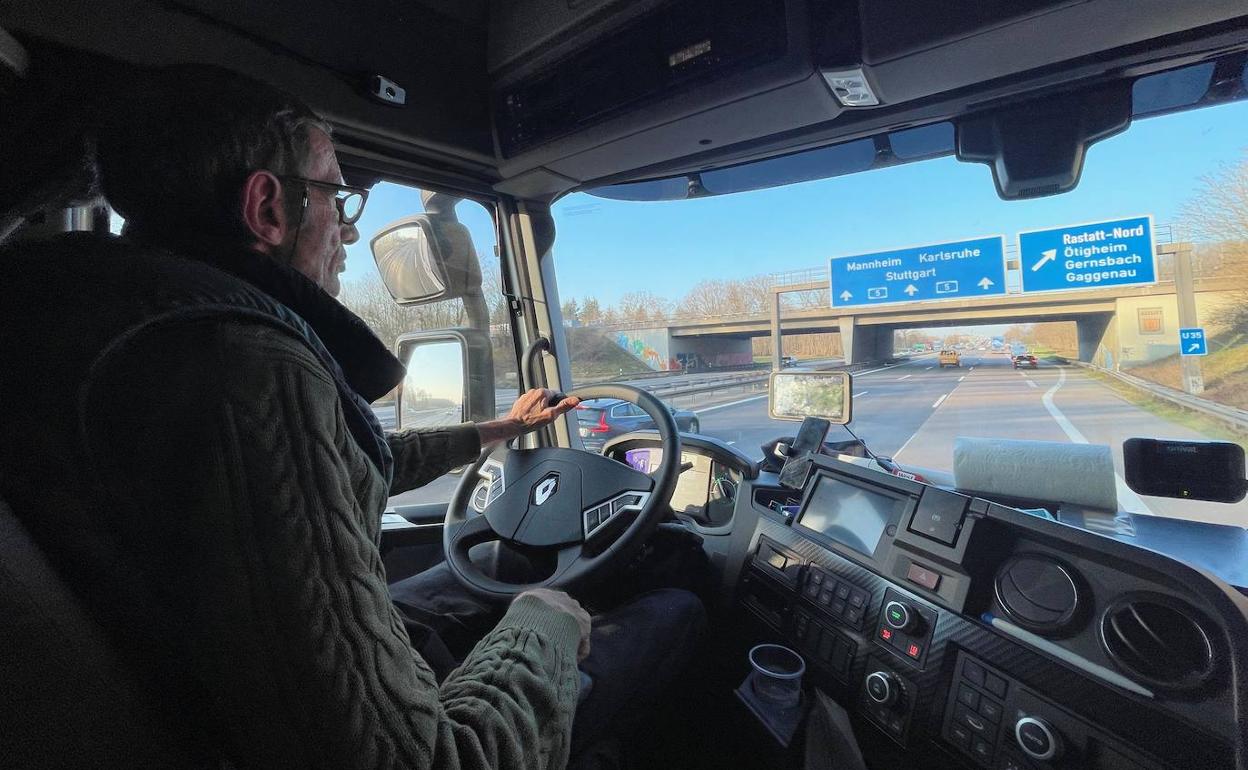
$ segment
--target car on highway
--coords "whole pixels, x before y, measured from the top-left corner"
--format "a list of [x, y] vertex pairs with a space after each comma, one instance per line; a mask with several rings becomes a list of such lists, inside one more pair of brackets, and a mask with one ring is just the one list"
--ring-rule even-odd
[[[7, 675], [0, 715], [2, 767], [398, 767], [763, 769], [839, 766], [920, 770], [1248, 770], [1248, 484], [1241, 445], [1248, 430], [1248, 150], [1248, 11], [1243, 0], [962, 2], [785, 0], [408, 0], [356, 3], [298, 0], [45, 0], [0, 3], [0, 354], [0, 669]], [[195, 69], [209, 63], [288, 89], [328, 122], [289, 109], [255, 127], [251, 101], [193, 120]], [[216, 334], [218, 318], [239, 339], [289, 338], [280, 379], [218, 405], [217, 378], [254, 361], [232, 348], [195, 373], [181, 357]], [[440, 475], [443, 447], [470, 447], [531, 388], [583, 396], [583, 407]], [[118, 119], [138, 145], [128, 169], [160, 151], [128, 196], [97, 171], [95, 126]], [[252, 131], [227, 148], [237, 175], [205, 190], [215, 157], [184, 163], [160, 138], [220, 136], [251, 115]], [[188, 264], [151, 244], [208, 225], [257, 242], [189, 244]], [[673, 628], [672, 597], [707, 608], [692, 668], [681, 674], [682, 637], [698, 637], [699, 621]], [[386, 599], [432, 577], [440, 607], [420, 618]], [[144, 132], [125, 105], [176, 99], [184, 110]], [[228, 491], [254, 502], [240, 519], [204, 502]], [[581, 626], [545, 601], [591, 614], [587, 659], [578, 659]], [[169, 93], [142, 85], [162, 65], [181, 65]], [[656, 391], [682, 403], [655, 422], [643, 412]], [[1046, 352], [1046, 371], [1014, 372], [1027, 348]], [[272, 416], [294, 387], [317, 407]], [[802, 349], [802, 363], [770, 372], [771, 354]], [[175, 209], [173, 218], [140, 216], [157, 202]], [[188, 462], [222, 441], [236, 451]], [[129, 305], [119, 296], [174, 287]], [[294, 259], [323, 249], [328, 265]]]
[[1012, 355], [1012, 362], [1013, 368], [1017, 369], [1023, 367], [1038, 368], [1038, 360], [1034, 354], [1027, 352], [1017, 353]]
[[[650, 416], [635, 404], [617, 399], [590, 399], [582, 402], [575, 411], [579, 435], [586, 449], [599, 452], [609, 439], [633, 431], [655, 429], [655, 423]], [[701, 430], [700, 421], [694, 412], [665, 405], [682, 432], [697, 433]]]
[[781, 357], [781, 367], [785, 368], [793, 366], [797, 364], [797, 359], [792, 356], [785, 355]]

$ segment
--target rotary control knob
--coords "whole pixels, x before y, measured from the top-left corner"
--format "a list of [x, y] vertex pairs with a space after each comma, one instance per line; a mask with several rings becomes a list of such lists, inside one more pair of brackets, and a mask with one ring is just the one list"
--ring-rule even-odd
[[901, 633], [913, 633], [917, 631], [921, 620], [916, 612], [903, 602], [894, 600], [887, 603], [884, 609], [884, 619], [887, 626]]
[[1016, 722], [1014, 733], [1018, 745], [1027, 756], [1040, 761], [1048, 761], [1057, 758], [1062, 752], [1062, 745], [1060, 733], [1047, 722], [1040, 718], [1032, 716], [1024, 716]]
[[894, 675], [885, 671], [874, 671], [866, 677], [865, 684], [868, 697], [874, 702], [886, 707], [891, 707], [899, 700], [901, 689], [900, 683]]

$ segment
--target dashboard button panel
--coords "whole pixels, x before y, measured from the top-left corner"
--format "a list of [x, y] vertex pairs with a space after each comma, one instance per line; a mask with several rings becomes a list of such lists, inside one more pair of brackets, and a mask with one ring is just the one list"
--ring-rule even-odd
[[869, 595], [867, 591], [817, 567], [812, 566], [807, 568], [802, 589], [802, 595], [851, 629], [858, 630], [862, 628]]

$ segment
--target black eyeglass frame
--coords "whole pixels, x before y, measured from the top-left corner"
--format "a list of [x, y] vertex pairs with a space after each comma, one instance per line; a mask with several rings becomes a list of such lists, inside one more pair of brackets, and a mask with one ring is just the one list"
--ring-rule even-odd
[[[291, 175], [281, 175], [277, 177], [283, 181], [297, 182], [305, 185], [333, 191], [335, 204], [338, 210], [340, 222], [345, 225], [355, 224], [361, 217], [366, 206], [369, 193], [368, 188], [330, 182]], [[361, 199], [358, 211], [352, 218], [346, 215], [345, 201], [353, 195], [358, 195]], [[340, 196], [341, 192], [346, 194]]]

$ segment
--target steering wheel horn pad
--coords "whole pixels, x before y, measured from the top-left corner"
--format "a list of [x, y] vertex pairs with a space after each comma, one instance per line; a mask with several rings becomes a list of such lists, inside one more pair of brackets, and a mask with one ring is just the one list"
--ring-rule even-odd
[[[446, 561], [453, 575], [469, 590], [489, 598], [506, 599], [531, 588], [542, 587], [572, 590], [601, 577], [611, 567], [620, 566], [657, 526], [668, 505], [680, 471], [680, 437], [672, 415], [655, 396], [627, 385], [597, 385], [571, 392], [582, 399], [615, 398], [634, 403], [652, 416], [663, 442], [664, 458], [652, 476], [599, 454], [559, 447], [512, 450], [503, 445], [484, 450], [474, 465], [464, 473], [448, 506], [443, 533]], [[522, 549], [553, 552], [556, 568], [545, 580], [531, 584], [504, 583], [489, 576], [468, 557], [472, 546], [497, 540]], [[469, 515], [468, 503], [479, 478], [478, 471], [489, 457], [502, 464], [505, 489], [489, 502], [482, 514]], [[597, 526], [609, 516], [636, 510], [636, 517], [622, 530]], [[595, 539], [594, 549], [584, 549], [587, 536]], [[613, 539], [600, 536], [607, 530], [617, 533]]]

